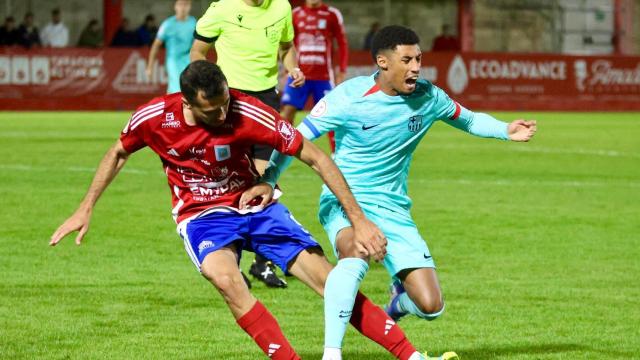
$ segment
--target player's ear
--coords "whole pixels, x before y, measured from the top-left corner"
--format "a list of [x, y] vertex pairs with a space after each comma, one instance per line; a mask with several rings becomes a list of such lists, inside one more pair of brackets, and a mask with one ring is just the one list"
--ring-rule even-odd
[[189, 109], [191, 108], [191, 106], [187, 101], [185, 97], [181, 97], [183, 98], [181, 99], [184, 106]]
[[388, 70], [388, 61], [387, 57], [381, 54], [378, 54], [376, 57], [376, 62], [379, 68], [384, 71]]

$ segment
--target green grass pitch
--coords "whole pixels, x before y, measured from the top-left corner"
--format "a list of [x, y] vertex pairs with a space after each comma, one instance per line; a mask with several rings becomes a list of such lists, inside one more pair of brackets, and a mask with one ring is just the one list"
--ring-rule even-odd
[[[640, 113], [493, 113], [501, 119], [537, 118], [540, 130], [532, 143], [520, 144], [475, 138], [439, 123], [426, 136], [414, 155], [409, 187], [414, 202], [413, 215], [434, 256], [447, 303], [445, 315], [431, 323], [408, 317], [399, 323], [417, 348], [437, 352], [455, 350], [465, 359], [640, 359]], [[75, 208], [86, 190], [96, 165], [128, 119], [126, 113], [41, 113], [0, 113], [0, 321], [0, 359], [254, 359], [265, 358], [249, 337], [237, 326], [218, 293], [196, 271], [185, 252], [170, 216], [170, 194], [158, 159], [148, 149], [135, 154], [96, 206], [90, 231], [81, 247], [76, 247], [71, 236], [54, 249], [47, 245], [50, 234]], [[304, 359], [321, 359], [323, 324], [322, 300], [292, 278], [287, 290], [271, 290], [254, 281], [254, 292], [273, 312], [293, 345]], [[328, 250], [326, 237], [316, 218], [320, 179], [298, 161], [283, 177], [284, 202]], [[344, 359], [392, 359], [385, 351], [350, 328], [344, 344]], [[387, 302], [388, 275], [380, 265], [373, 265], [361, 288], [379, 305]], [[249, 256], [244, 255], [242, 267], [247, 269]]]

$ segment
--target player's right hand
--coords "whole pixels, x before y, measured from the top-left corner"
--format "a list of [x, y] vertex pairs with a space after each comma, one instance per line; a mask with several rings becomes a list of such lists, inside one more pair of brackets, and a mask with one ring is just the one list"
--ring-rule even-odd
[[294, 68], [289, 74], [290, 78], [291, 77], [292, 81], [290, 85], [291, 87], [296, 88], [303, 86], [305, 82], [305, 76], [303, 72], [298, 68]]
[[[239, 205], [239, 209], [244, 209], [250, 206], [265, 206], [270, 203], [273, 198], [274, 190], [270, 184], [264, 182], [260, 182], [243, 192], [240, 199]], [[260, 204], [254, 204], [252, 203], [256, 198], [261, 198]]]
[[376, 261], [382, 261], [386, 254], [386, 250], [387, 240], [383, 232], [372, 222], [367, 219], [364, 219], [357, 224], [353, 224], [354, 232], [354, 238], [356, 249], [361, 253], [363, 248], [368, 254], [371, 257]]
[[89, 228], [91, 213], [92, 212], [88, 211], [78, 209], [75, 213], [64, 222], [53, 234], [50, 239], [49, 245], [54, 246], [58, 244], [63, 238], [72, 232], [79, 231], [78, 235], [76, 237], [75, 241], [76, 245], [80, 245], [82, 240], [84, 236], [87, 232]]

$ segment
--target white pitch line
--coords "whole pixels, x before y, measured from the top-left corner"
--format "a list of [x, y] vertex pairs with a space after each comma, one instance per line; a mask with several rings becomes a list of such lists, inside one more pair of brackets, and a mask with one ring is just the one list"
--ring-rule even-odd
[[[69, 167], [51, 167], [35, 166], [15, 164], [0, 164], [0, 169], [20, 171], [48, 172], [74, 172], [91, 173], [95, 173], [96, 168], [88, 167], [79, 167], [75, 166]], [[150, 171], [133, 168], [124, 168], [120, 171], [124, 173], [147, 175], [152, 174], [162, 174], [162, 171]]]
[[[507, 152], [511, 151], [533, 153], [557, 154], [568, 155], [584, 155], [610, 157], [619, 157], [640, 158], [640, 153], [635, 153], [623, 152], [615, 150], [597, 149], [573, 148], [575, 149], [563, 149], [546, 147], [528, 146], [514, 146], [507, 148], [501, 147], [502, 151]], [[488, 149], [495, 150], [499, 148], [494, 145], [442, 145], [428, 144], [427, 146], [432, 149]]]
[[[570, 187], [630, 187], [635, 188], [640, 187], [640, 182], [636, 181], [614, 180], [610, 182], [595, 181], [551, 180], [539, 180], [535, 179], [525, 180], [489, 180], [449, 179], [438, 179], [410, 178], [408, 180], [409, 184], [416, 183], [422, 184], [445, 185], [449, 184], [464, 185], [510, 186], [526, 187], [535, 186]], [[47, 167], [13, 164], [0, 164], [0, 169], [20, 171], [49, 172], [73, 172], [94, 173], [97, 168], [87, 167]], [[120, 172], [141, 175], [161, 175], [162, 171], [150, 171], [133, 168], [123, 168]], [[307, 174], [295, 175], [296, 179], [305, 180], [317, 179], [317, 175]], [[283, 176], [287, 177], [286, 172]]]

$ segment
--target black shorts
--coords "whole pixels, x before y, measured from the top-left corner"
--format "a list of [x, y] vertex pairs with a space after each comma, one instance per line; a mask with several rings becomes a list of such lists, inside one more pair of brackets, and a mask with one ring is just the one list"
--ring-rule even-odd
[[[247, 94], [256, 98], [272, 108], [276, 111], [280, 113], [280, 98], [278, 93], [275, 87], [269, 89], [261, 91], [250, 91], [239, 89], [235, 89]], [[269, 160], [273, 151], [273, 148], [267, 146], [261, 145], [255, 145], [253, 148], [254, 158], [264, 160]]]

